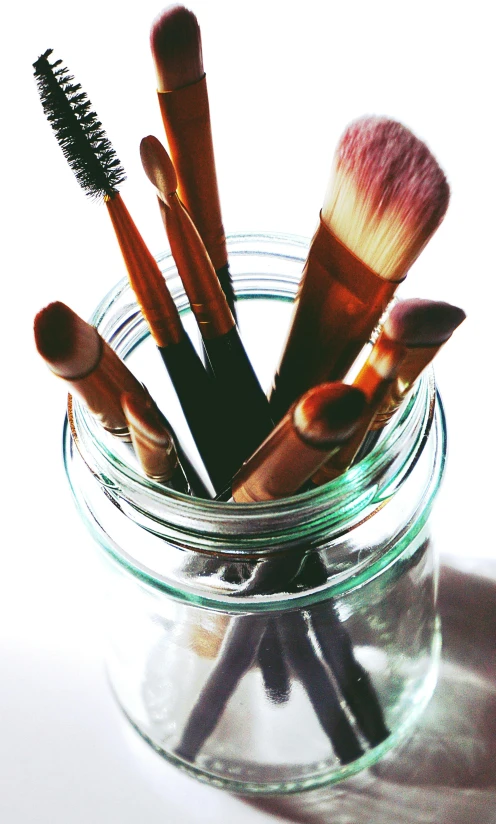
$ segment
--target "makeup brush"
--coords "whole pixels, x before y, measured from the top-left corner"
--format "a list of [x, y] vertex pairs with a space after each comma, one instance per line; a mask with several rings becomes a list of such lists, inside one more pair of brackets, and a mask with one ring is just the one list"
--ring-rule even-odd
[[222, 411], [217, 401], [215, 390], [192, 343], [184, 330], [177, 309], [155, 260], [147, 248], [118, 191], [118, 187], [124, 179], [124, 172], [96, 116], [91, 110], [91, 102], [59, 60], [52, 64], [48, 60], [53, 50], [48, 50], [34, 64], [42, 105], [64, 154], [86, 194], [95, 199], [103, 198], [113, 225], [128, 272], [129, 280], [169, 374], [193, 437], [216, 492], [225, 486], [232, 474], [231, 467], [225, 465], [221, 427]]
[[323, 465], [312, 479], [315, 483], [320, 484], [338, 477], [351, 465], [377, 413], [384, 405], [403, 370], [409, 375], [426, 365], [465, 317], [463, 311], [449, 304], [428, 300], [410, 299], [397, 303], [391, 311], [364, 365], [354, 380], [354, 385], [364, 392], [368, 401], [367, 409], [352, 438]]
[[340, 383], [330, 383], [317, 386], [310, 390], [293, 406], [251, 458], [244, 464], [232, 480], [232, 496], [234, 501], [240, 503], [279, 499], [296, 493], [328, 458], [351, 439], [364, 414], [366, 403], [365, 395], [359, 389]]
[[[295, 405], [232, 481], [233, 500], [240, 502], [254, 502], [294, 494], [330, 452], [351, 436], [363, 413], [366, 398], [359, 389], [341, 384], [330, 384], [313, 388]], [[189, 717], [177, 749], [178, 754], [190, 760], [194, 759], [217, 724], [228, 701], [257, 654], [269, 626], [256, 615], [235, 620], [228, 631], [216, 666], [209, 676]], [[303, 615], [293, 613], [282, 622], [277, 621], [277, 643], [282, 642], [285, 659], [303, 685], [322, 726], [340, 760], [344, 763], [354, 760], [364, 752], [335, 691], [325, 667], [314, 652]], [[290, 583], [302, 561], [296, 552], [291, 569], [286, 559], [261, 562], [261, 568], [245, 588], [245, 593], [267, 593], [277, 580], [278, 591]]]
[[141, 142], [140, 149], [144, 170], [158, 192], [161, 212], [173, 256], [200, 331], [225, 414], [225, 450], [231, 457], [232, 475], [266, 437], [273, 427], [268, 402], [244, 348], [237, 327], [202, 240], [188, 213], [179, 199], [177, 192], [177, 179], [173, 165], [165, 149], [157, 138], [148, 135]]
[[180, 464], [172, 436], [164, 424], [163, 420], [155, 404], [150, 397], [145, 397], [127, 392], [121, 396], [122, 407], [128, 426], [135, 453], [146, 476], [175, 490], [185, 493], [189, 491], [187, 479]]
[[121, 403], [121, 392], [129, 392], [144, 402], [148, 396], [145, 389], [96, 329], [81, 318], [62, 302], [53, 302], [36, 315], [34, 323], [35, 342], [38, 351], [54, 374], [66, 381], [72, 394], [77, 394], [104, 428], [113, 435], [127, 441], [131, 440], [126, 418]]
[[343, 379], [362, 348], [367, 343], [399, 284], [442, 220], [449, 201], [449, 188], [443, 173], [425, 144], [400, 123], [383, 117], [364, 117], [348, 126], [337, 148], [333, 170], [322, 210], [320, 224], [312, 241], [302, 277], [289, 334], [270, 398], [271, 410], [275, 421], [283, 416], [293, 401], [310, 387], [324, 381]]
[[210, 257], [234, 318], [236, 318], [234, 293], [229, 271], [227, 251], [219, 197], [210, 120], [208, 93], [203, 63], [201, 35], [197, 19], [193, 12], [180, 5], [172, 5], [161, 12], [154, 21], [151, 29], [150, 40], [157, 78], [157, 93], [171, 156], [177, 174], [179, 196], [190, 214]]
[[[408, 395], [416, 381], [424, 370], [432, 361], [440, 349], [466, 317], [463, 310], [448, 303], [413, 299], [403, 301], [393, 308], [389, 323], [397, 327], [406, 324], [413, 329], [419, 315], [424, 317], [425, 329], [424, 343], [408, 345], [406, 354], [400, 366], [397, 376], [391, 385], [375, 417], [363, 443], [355, 459], [355, 463], [367, 455], [376, 443], [382, 431]], [[411, 339], [416, 339], [414, 333]]]

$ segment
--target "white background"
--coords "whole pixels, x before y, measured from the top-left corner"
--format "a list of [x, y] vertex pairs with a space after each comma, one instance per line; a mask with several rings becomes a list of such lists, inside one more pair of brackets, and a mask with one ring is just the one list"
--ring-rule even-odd
[[[32, 345], [32, 319], [50, 300], [63, 300], [86, 317], [124, 271], [105, 209], [84, 198], [43, 115], [30, 65], [47, 48], [52, 46], [88, 94], [129, 176], [121, 193], [151, 249], [158, 253], [166, 246], [155, 199], [140, 167], [138, 144], [146, 133], [163, 137], [147, 33], [161, 6], [147, 0], [130, 5], [109, 0], [27, 2], [3, 12], [1, 172], [2, 195], [3, 513], [0, 588], [0, 819], [11, 824], [202, 822], [269, 822], [273, 815], [298, 822], [455, 821], [496, 821], [494, 780], [481, 781], [493, 736], [482, 737], [484, 710], [495, 688], [476, 665], [491, 655], [495, 594], [488, 581], [495, 571], [494, 504], [494, 247], [495, 225], [494, 39], [490, 2], [353, 2], [343, 3], [198, 0], [193, 4], [202, 32], [225, 230], [275, 230], [310, 236], [316, 226], [336, 142], [349, 121], [365, 113], [385, 114], [402, 121], [427, 142], [448, 175], [453, 195], [446, 220], [409, 275], [403, 294], [446, 300], [463, 307], [469, 317], [438, 358], [436, 372], [447, 411], [450, 439], [448, 473], [434, 516], [437, 542], [445, 561], [464, 573], [443, 578], [442, 603], [449, 632], [446, 656], [456, 649], [456, 632], [471, 629], [466, 642], [472, 652], [447, 688], [446, 702], [452, 702], [456, 685], [471, 683], [471, 696], [483, 694], [482, 703], [459, 696], [461, 714], [473, 724], [459, 735], [468, 740], [473, 758], [462, 779], [452, 765], [461, 762], [456, 750], [437, 782], [420, 777], [418, 763], [407, 750], [401, 794], [398, 789], [399, 754], [388, 775], [365, 776], [341, 789], [257, 806], [198, 784], [162, 762], [126, 726], [112, 702], [105, 683], [94, 584], [97, 569], [90, 542], [78, 520], [63, 477], [60, 446], [65, 390], [47, 371]], [[445, 748], [456, 738], [456, 723], [444, 717]], [[432, 737], [439, 742], [439, 716], [432, 713]], [[464, 620], [452, 610], [463, 598]], [[474, 570], [486, 577], [486, 585], [472, 576]]]

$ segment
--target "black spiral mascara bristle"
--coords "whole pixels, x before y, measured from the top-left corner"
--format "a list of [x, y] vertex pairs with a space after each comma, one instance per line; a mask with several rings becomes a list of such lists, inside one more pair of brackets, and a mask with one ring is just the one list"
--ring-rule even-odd
[[49, 49], [33, 64], [43, 109], [55, 133], [64, 155], [83, 189], [92, 198], [113, 197], [121, 183], [125, 180], [125, 173], [106, 134], [97, 116], [91, 109], [91, 102], [79, 84], [73, 82], [74, 78], [62, 64], [61, 60], [50, 63], [48, 59], [53, 50]]

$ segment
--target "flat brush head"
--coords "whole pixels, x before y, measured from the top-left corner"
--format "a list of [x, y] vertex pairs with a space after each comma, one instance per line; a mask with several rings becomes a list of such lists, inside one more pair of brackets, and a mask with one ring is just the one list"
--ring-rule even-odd
[[293, 413], [293, 423], [300, 437], [306, 442], [321, 450], [346, 441], [354, 432], [365, 409], [366, 401], [364, 393], [360, 389], [337, 382], [322, 384], [308, 391], [295, 405]]
[[394, 306], [384, 324], [384, 333], [390, 339], [409, 347], [423, 347], [440, 346], [447, 341], [457, 327], [462, 323], [466, 316], [463, 310], [448, 303], [422, 299], [408, 299], [400, 302]]
[[322, 212], [322, 218], [330, 230], [361, 260], [381, 277], [393, 280], [401, 279], [441, 222], [449, 203], [449, 187], [444, 174], [426, 145], [401, 124], [383, 117], [364, 117], [350, 125], [341, 139], [336, 152], [333, 171]]
[[113, 197], [121, 183], [125, 180], [125, 173], [96, 115], [91, 109], [91, 102], [80, 86], [69, 73], [60, 60], [50, 63], [48, 59], [52, 52], [50, 48], [33, 64], [43, 109], [55, 133], [60, 146], [80, 185], [91, 198]]
[[167, 203], [168, 195], [175, 193], [177, 189], [177, 177], [171, 160], [166, 150], [159, 140], [151, 135], [142, 139], [140, 146], [140, 155], [143, 167], [146, 174], [151, 183], [155, 186], [162, 200]]
[[100, 359], [102, 350], [102, 341], [95, 328], [83, 320], [67, 306], [59, 301], [50, 304], [36, 315], [34, 323], [35, 342], [39, 353], [44, 359], [54, 373], [66, 379], [73, 380], [84, 377], [93, 371]]
[[204, 74], [200, 31], [196, 16], [191, 11], [180, 5], [171, 5], [162, 11], [153, 22], [150, 35], [150, 42], [156, 68], [158, 87], [158, 91], [173, 91], [196, 82], [202, 78]]

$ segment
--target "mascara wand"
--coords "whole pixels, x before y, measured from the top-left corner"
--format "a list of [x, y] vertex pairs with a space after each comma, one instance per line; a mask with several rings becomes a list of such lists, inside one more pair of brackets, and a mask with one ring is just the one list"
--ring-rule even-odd
[[183, 410], [185, 417], [215, 490], [224, 488], [232, 474], [226, 461], [222, 431], [222, 409], [217, 401], [217, 393], [194, 347], [184, 329], [177, 309], [158, 266], [139, 233], [118, 191], [119, 186], [125, 179], [125, 173], [96, 115], [91, 109], [91, 102], [59, 59], [51, 64], [48, 59], [53, 52], [50, 48], [34, 64], [42, 106], [66, 158], [81, 186], [88, 196], [95, 200], [104, 199], [127, 269], [131, 285], [167, 369]]

